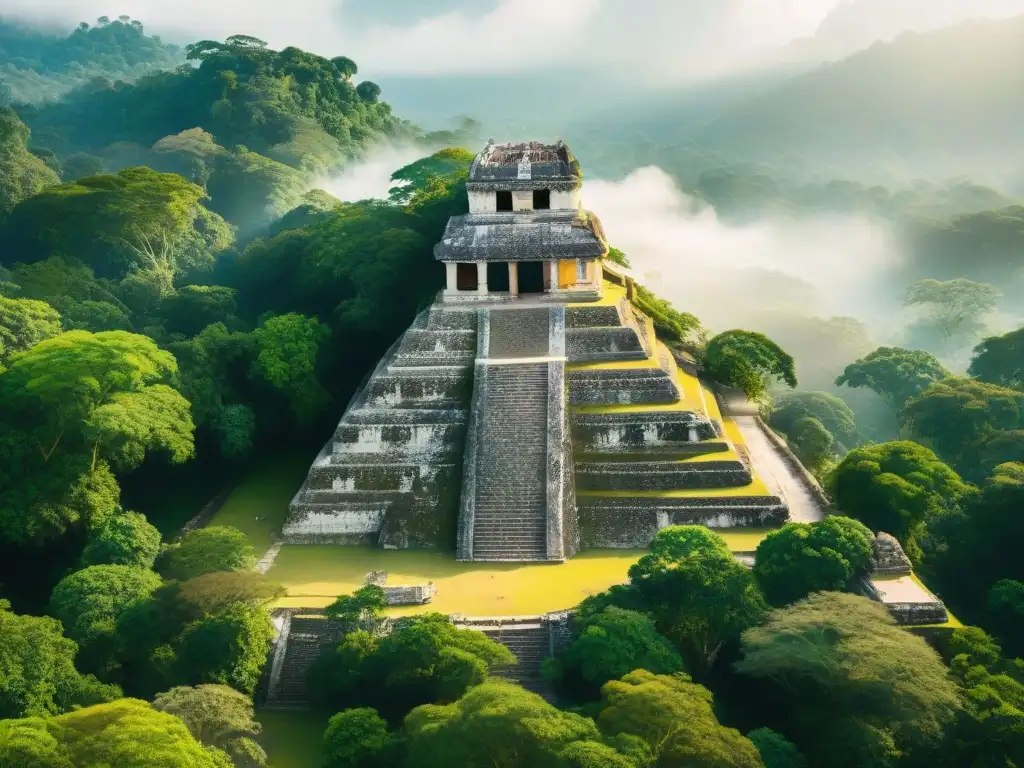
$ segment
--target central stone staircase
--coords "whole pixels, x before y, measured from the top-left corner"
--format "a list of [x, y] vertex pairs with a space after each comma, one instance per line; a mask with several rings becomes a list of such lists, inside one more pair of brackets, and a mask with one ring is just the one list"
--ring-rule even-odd
[[551, 684], [542, 674], [543, 662], [568, 642], [568, 614], [548, 614], [543, 616], [494, 617], [488, 618], [469, 618], [462, 616], [453, 617], [454, 623], [460, 628], [479, 631], [509, 649], [517, 659], [513, 664], [496, 666], [491, 669], [491, 674], [510, 680], [552, 701], [554, 694]]
[[506, 666], [496, 666], [491, 670], [494, 675], [506, 678], [536, 693], [549, 696], [550, 691], [549, 684], [542, 674], [543, 663], [551, 654], [549, 631], [547, 626], [537, 623], [522, 623], [484, 631], [492, 639], [506, 646], [516, 656], [516, 663]]
[[546, 479], [547, 459], [548, 363], [533, 364], [502, 364], [485, 366], [483, 370], [486, 406], [482, 413], [476, 459], [475, 509], [472, 552], [474, 560], [543, 560], [547, 558], [547, 486]]

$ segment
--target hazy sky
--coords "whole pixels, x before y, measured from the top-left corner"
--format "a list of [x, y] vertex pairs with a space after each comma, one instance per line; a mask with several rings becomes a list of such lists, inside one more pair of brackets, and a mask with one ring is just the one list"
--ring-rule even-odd
[[243, 33], [259, 36], [275, 47], [295, 45], [326, 55], [347, 55], [356, 60], [364, 75], [505, 73], [581, 67], [591, 70], [637, 71], [650, 78], [690, 79], [748, 66], [795, 39], [813, 36], [820, 27], [828, 37], [828, 53], [892, 36], [907, 28], [930, 28], [968, 17], [1024, 13], [1024, 0], [298, 0], [292, 3], [266, 0], [3, 0], [1, 13], [61, 23], [127, 14], [142, 20], [150, 31], [181, 41]]

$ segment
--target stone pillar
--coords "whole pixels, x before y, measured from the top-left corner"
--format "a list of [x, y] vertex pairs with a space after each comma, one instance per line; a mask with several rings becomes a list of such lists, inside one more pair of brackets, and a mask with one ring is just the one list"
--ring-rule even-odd
[[477, 292], [481, 295], [488, 295], [487, 272], [487, 262], [481, 261], [476, 263], [478, 275], [478, 285]]
[[458, 294], [457, 281], [457, 264], [450, 262], [445, 263], [446, 275], [446, 283], [445, 294]]
[[559, 264], [557, 260], [553, 260], [549, 262], [549, 273], [550, 277], [549, 286], [549, 291], [557, 291], [559, 287]]
[[514, 297], [518, 296], [519, 292], [518, 281], [518, 262], [508, 262], [509, 282], [509, 291], [511, 296]]

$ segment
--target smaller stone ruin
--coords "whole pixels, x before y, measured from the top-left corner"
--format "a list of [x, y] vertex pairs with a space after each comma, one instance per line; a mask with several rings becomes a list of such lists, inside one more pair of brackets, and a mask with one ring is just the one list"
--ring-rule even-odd
[[872, 573], [862, 579], [861, 585], [863, 593], [870, 598], [885, 605], [898, 624], [908, 626], [946, 623], [949, 619], [947, 610], [941, 601], [914, 578], [911, 563], [897, 540], [888, 533], [879, 532], [876, 536], [872, 561]]
[[909, 575], [912, 571], [912, 565], [896, 538], [886, 532], [879, 532], [876, 536], [874, 544], [874, 552], [872, 560], [872, 570], [873, 574], [896, 575]]
[[388, 575], [387, 571], [372, 571], [366, 575], [364, 582], [367, 585], [373, 585], [381, 587], [389, 606], [416, 605], [422, 605], [430, 602], [434, 593], [434, 586], [432, 582], [418, 585], [386, 585]]

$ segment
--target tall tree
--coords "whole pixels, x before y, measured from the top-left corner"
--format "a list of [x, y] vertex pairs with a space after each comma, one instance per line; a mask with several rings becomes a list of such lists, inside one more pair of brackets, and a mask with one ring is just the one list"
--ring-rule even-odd
[[762, 400], [766, 394], [768, 383], [773, 380], [781, 381], [793, 389], [797, 386], [797, 381], [793, 358], [763, 334], [741, 330], [730, 330], [717, 335], [710, 340], [705, 349], [703, 363], [709, 374], [723, 383], [739, 388], [752, 400]]
[[23, 351], [44, 340], [60, 334], [62, 330], [59, 314], [50, 306], [44, 302], [30, 299], [10, 299], [0, 295], [0, 366], [12, 354]]
[[760, 620], [766, 608], [763, 598], [750, 572], [736, 561], [724, 540], [703, 526], [671, 526], [660, 530], [652, 541], [651, 551], [629, 569], [630, 586], [644, 608], [654, 620], [658, 630], [676, 644], [688, 671], [697, 676], [705, 674], [716, 658], [723, 645]]
[[[231, 760], [222, 751], [200, 745], [177, 717], [154, 710], [148, 703], [134, 699], [122, 699], [89, 707], [48, 719], [10, 720], [0, 721], [0, 754], [13, 760], [8, 765], [45, 765], [49, 767], [134, 765], [159, 766], [188, 766], [192, 768], [232, 768]], [[36, 762], [44, 755], [45, 762]]]
[[116, 621], [121, 612], [134, 603], [144, 600], [161, 584], [160, 577], [151, 571], [122, 565], [95, 565], [73, 573], [61, 580], [53, 591], [50, 603], [50, 613], [62, 622], [66, 634], [78, 643], [80, 650], [80, 664], [83, 669], [103, 675], [110, 672], [116, 664], [117, 646]]
[[581, 700], [599, 699], [601, 687], [610, 680], [617, 679], [631, 671], [640, 668], [659, 674], [671, 674], [682, 670], [682, 660], [669, 641], [657, 632], [655, 625], [646, 615], [609, 605], [601, 612], [576, 618], [573, 641], [552, 659], [545, 671], [571, 697]]
[[958, 692], [939, 656], [920, 638], [898, 627], [884, 606], [862, 597], [824, 591], [771, 614], [766, 624], [745, 631], [742, 643], [743, 658], [735, 665], [740, 674], [770, 681], [777, 712], [782, 715], [813, 763], [834, 766], [894, 765], [901, 754], [936, 745], [961, 708]]
[[[984, 478], [993, 467], [983, 465], [984, 457], [983, 445], [1001, 432], [1024, 429], [1024, 392], [970, 379], [953, 377], [933, 384], [906, 403], [904, 417], [914, 439], [933, 448], [939, 456], [957, 468], [962, 474], [976, 478]], [[1024, 453], [1006, 458], [1024, 460]]]
[[837, 386], [848, 386], [852, 388], [866, 387], [874, 391], [889, 407], [898, 420], [907, 400], [925, 389], [933, 383], [949, 376], [948, 372], [934, 356], [927, 352], [891, 347], [880, 347], [871, 353], [847, 366], [844, 372], [835, 381]]
[[356, 708], [343, 711], [331, 716], [324, 734], [324, 768], [385, 768], [399, 764], [401, 741], [388, 731], [388, 724], [372, 708]]
[[40, 192], [47, 186], [59, 183], [59, 176], [40, 159], [27, 150], [27, 144], [30, 133], [28, 128], [11, 108], [0, 105], [0, 218], [11, 211], [18, 203]]
[[968, 331], [976, 331], [982, 327], [981, 320], [995, 309], [1001, 292], [993, 286], [962, 278], [945, 281], [930, 279], [921, 280], [908, 288], [904, 300], [905, 306], [923, 307], [939, 333], [948, 352], [953, 337]]
[[255, 719], [253, 702], [251, 698], [227, 686], [211, 684], [192, 687], [179, 686], [157, 695], [151, 704], [155, 710], [173, 715], [182, 720], [196, 740], [205, 745], [218, 748], [230, 754], [238, 748], [257, 748], [256, 761], [248, 760], [244, 768], [253, 768], [266, 762], [266, 754], [258, 755], [264, 750], [253, 740], [261, 733], [262, 727]]
[[767, 536], [757, 547], [753, 573], [765, 596], [774, 605], [786, 605], [817, 591], [841, 591], [850, 586], [854, 578], [867, 572], [873, 552], [874, 537], [870, 529], [856, 520], [838, 516], [830, 516], [816, 523], [790, 523]]
[[593, 721], [580, 715], [559, 710], [535, 694], [500, 679], [492, 679], [469, 690], [463, 697], [447, 705], [423, 705], [411, 711], [405, 721], [408, 743], [406, 766], [410, 768], [444, 768], [455, 765], [471, 768], [489, 768], [498, 765], [508, 768], [555, 768], [560, 765], [557, 753], [576, 741], [599, 741], [600, 737]]
[[235, 604], [196, 621], [185, 627], [180, 639], [178, 654], [178, 679], [193, 684], [212, 682], [230, 686], [251, 696], [255, 690], [273, 638], [273, 629], [268, 612], [261, 606]]
[[986, 338], [974, 349], [975, 355], [971, 362], [969, 370], [970, 375], [988, 383], [1016, 389], [1024, 389], [1024, 327], [1003, 335]]
[[921, 555], [916, 540], [926, 523], [956, 510], [961, 502], [970, 495], [972, 488], [963, 482], [959, 475], [925, 447], [908, 441], [881, 444], [857, 449], [848, 453], [828, 478], [828, 487], [839, 509], [875, 531], [885, 531], [897, 537], [914, 560]]
[[158, 568], [165, 577], [182, 581], [213, 572], [246, 569], [255, 564], [255, 550], [247, 538], [240, 530], [227, 526], [210, 526], [189, 532], [181, 541], [170, 547], [161, 557]]
[[129, 566], [145, 569], [152, 568], [160, 549], [160, 533], [155, 527], [149, 524], [143, 515], [130, 511], [124, 511], [110, 517], [91, 537], [82, 554], [82, 560], [85, 565], [101, 565], [105, 564]]
[[692, 766], [696, 768], [764, 768], [756, 746], [736, 730], [722, 726], [718, 721], [712, 708], [712, 693], [705, 688], [695, 684], [685, 674], [659, 675], [639, 668], [620, 679], [609, 682], [602, 688], [603, 706], [597, 719], [601, 731], [608, 736], [636, 736], [646, 744], [651, 766]]
[[[119, 697], [120, 691], [114, 686], [101, 685], [94, 677], [81, 675], [74, 664], [78, 644], [63, 635], [60, 622], [52, 618], [13, 614], [7, 601], [0, 600], [0, 670], [0, 718], [11, 718], [52, 715]], [[0, 736], [0, 756], [4, 739]], [[10, 722], [0, 719], [0, 723]]]
[[0, 532], [12, 541], [46, 540], [82, 523], [98, 527], [113, 510], [118, 489], [106, 465], [125, 472], [138, 466], [148, 453], [161, 453], [177, 464], [193, 456], [193, 429], [188, 403], [174, 388], [176, 360], [147, 337], [121, 332], [90, 333], [75, 330], [46, 340], [11, 358], [8, 371], [0, 375], [0, 421], [10, 438], [0, 473], [8, 481], [0, 483]]
[[835, 437], [825, 426], [821, 421], [813, 417], [803, 417], [792, 423], [790, 431], [787, 435], [787, 441], [802, 464], [812, 473], [819, 474], [831, 464], [837, 454]]
[[181, 269], [212, 266], [214, 255], [232, 244], [233, 234], [225, 222], [202, 206], [203, 190], [176, 174], [159, 173], [145, 166], [122, 170], [114, 174], [90, 177], [52, 187], [18, 204], [11, 212], [6, 230], [9, 247], [25, 262], [39, 261], [57, 253], [78, 258], [104, 277], [122, 278], [132, 269], [147, 271], [169, 280]]
[[860, 441], [854, 413], [844, 401], [833, 394], [817, 391], [798, 391], [783, 393], [775, 397], [768, 419], [769, 423], [772, 427], [788, 436], [797, 421], [806, 417], [817, 419], [837, 439], [841, 452], [854, 446]]
[[492, 666], [513, 663], [515, 657], [503, 646], [482, 633], [457, 628], [441, 613], [406, 618], [388, 634], [378, 639], [362, 630], [348, 634], [336, 649], [326, 649], [311, 670], [310, 684], [318, 700], [338, 708], [349, 706], [372, 706], [389, 719], [398, 718], [420, 704], [453, 702], [471, 688], [484, 682]]
[[327, 396], [315, 375], [317, 351], [330, 334], [329, 328], [321, 325], [317, 319], [291, 313], [268, 319], [253, 332], [257, 353], [253, 366], [253, 375], [261, 378], [274, 388], [288, 397], [296, 417], [303, 421], [310, 419], [325, 403]]

